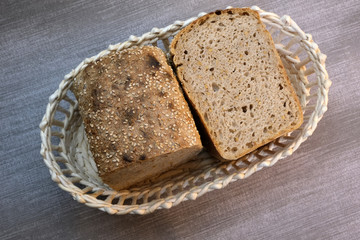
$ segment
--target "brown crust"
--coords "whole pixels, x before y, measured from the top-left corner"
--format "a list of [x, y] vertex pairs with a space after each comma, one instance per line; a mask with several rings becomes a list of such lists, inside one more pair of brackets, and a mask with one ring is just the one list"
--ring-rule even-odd
[[[282, 62], [276, 50], [275, 45], [272, 38], [270, 34], [266, 29], [264, 24], [261, 22], [259, 14], [255, 11], [248, 8], [234, 8], [230, 9], [222, 10], [217, 10], [213, 12], [207, 14], [201, 17], [194, 21], [184, 28], [176, 35], [172, 41], [170, 48], [170, 52], [172, 59], [176, 52], [176, 47], [178, 42], [184, 34], [189, 32], [195, 27], [200, 24], [201, 25], [206, 21], [212, 17], [213, 15], [217, 15], [231, 12], [232, 13], [246, 14], [250, 14], [256, 18], [262, 27], [264, 32], [270, 43], [273, 51], [274, 52], [279, 64], [279, 68], [281, 68], [281, 72], [285, 79], [290, 90], [292, 98], [295, 99], [299, 114], [299, 119], [298, 123], [294, 126], [290, 126], [289, 128], [279, 132], [271, 138], [267, 139], [267, 140], [254, 145], [253, 147], [245, 151], [244, 151], [235, 158], [231, 159], [226, 159], [222, 157], [219, 150], [220, 146], [216, 139], [210, 139], [210, 130], [199, 112], [191, 98], [188, 94], [186, 88], [183, 84], [181, 85], [184, 89], [188, 99], [193, 109], [197, 114], [197, 118], [200, 119], [200, 123], [201, 127], [197, 126], [201, 132], [205, 137], [202, 140], [204, 145], [214, 156], [223, 161], [232, 160], [236, 160], [262, 146], [274, 140], [279, 137], [300, 127], [303, 122], [303, 115], [301, 107], [300, 102], [294, 90], [288, 77]], [[180, 71], [183, 68], [173, 61], [177, 73], [177, 76], [180, 80], [180, 84], [182, 81]]]
[[201, 149], [200, 138], [190, 111], [170, 66], [168, 65], [165, 54], [158, 48], [150, 46], [129, 49], [119, 52], [114, 52], [89, 65], [76, 76], [72, 89], [79, 103], [79, 110], [83, 120], [91, 151], [98, 168], [100, 176], [105, 180], [109, 174], [133, 165], [141, 165], [145, 162], [176, 151], [197, 146]]

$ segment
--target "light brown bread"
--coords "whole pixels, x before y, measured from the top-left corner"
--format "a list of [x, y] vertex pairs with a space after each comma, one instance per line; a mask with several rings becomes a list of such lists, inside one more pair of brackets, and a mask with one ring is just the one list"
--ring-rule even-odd
[[185, 92], [200, 120], [205, 138], [204, 145], [223, 160], [234, 160], [284, 134], [294, 130], [302, 124], [303, 118], [299, 101], [292, 87], [270, 35], [261, 21], [257, 12], [247, 8], [245, 9], [234, 9], [212, 12], [198, 19], [182, 30], [176, 35], [171, 44], [171, 53], [178, 77]]
[[154, 177], [163, 172], [196, 156], [202, 148], [201, 141], [189, 108], [171, 68], [168, 64], [165, 55], [159, 48], [147, 46], [140, 48], [135, 48], [109, 54], [94, 63], [90, 63], [75, 79], [72, 89], [79, 103], [79, 109], [82, 117], [92, 153], [102, 180], [111, 187], [116, 190], [127, 188], [142, 181]]

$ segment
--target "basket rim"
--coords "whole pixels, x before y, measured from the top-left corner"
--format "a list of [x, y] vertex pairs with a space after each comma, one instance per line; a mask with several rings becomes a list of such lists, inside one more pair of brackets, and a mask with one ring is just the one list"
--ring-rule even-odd
[[[314, 64], [315, 72], [319, 80], [319, 87], [321, 92], [317, 100], [316, 106], [312, 114], [312, 119], [307, 123], [308, 127], [303, 129], [301, 134], [295, 139], [293, 143], [269, 158], [261, 162], [257, 162], [249, 166], [246, 172], [239, 171], [227, 176], [222, 176], [213, 180], [194, 187], [190, 189], [165, 198], [154, 200], [143, 204], [127, 205], [118, 205], [100, 200], [95, 197], [85, 193], [66, 177], [59, 168], [52, 164], [55, 158], [52, 152], [51, 136], [46, 136], [51, 126], [54, 115], [54, 111], [57, 107], [59, 102], [65, 95], [70, 84], [69, 80], [75, 76], [91, 62], [96, 60], [114, 51], [130, 47], [133, 45], [140, 45], [153, 42], [165, 36], [171, 35], [207, 13], [202, 12], [196, 17], [190, 18], [184, 21], [175, 21], [174, 23], [163, 28], [155, 28], [139, 37], [131, 35], [127, 41], [113, 45], [109, 45], [107, 49], [102, 51], [93, 57], [87, 58], [68, 74], [64, 78], [60, 83], [58, 88], [49, 98], [49, 102], [47, 106], [45, 114], [39, 126], [42, 143], [40, 152], [46, 165], [49, 169], [52, 180], [57, 183], [60, 188], [70, 193], [74, 199], [91, 207], [95, 207], [112, 214], [143, 214], [152, 212], [160, 208], [169, 208], [176, 205], [185, 200], [194, 200], [198, 197], [213, 190], [223, 188], [231, 182], [245, 178], [260, 170], [265, 167], [269, 167], [275, 164], [278, 160], [290, 155], [313, 133], [322, 117], [327, 110], [328, 98], [328, 92], [331, 85], [325, 66], [326, 55], [322, 54], [319, 49], [317, 44], [312, 40], [312, 36], [303, 32], [300, 28], [289, 16], [285, 15], [281, 17], [273, 13], [265, 11], [256, 6], [252, 6], [251, 9], [257, 11], [260, 15], [260, 19], [270, 21], [273, 25], [278, 25], [289, 33], [298, 36]], [[112, 192], [117, 194], [129, 192], [128, 190], [117, 191], [111, 190]]]

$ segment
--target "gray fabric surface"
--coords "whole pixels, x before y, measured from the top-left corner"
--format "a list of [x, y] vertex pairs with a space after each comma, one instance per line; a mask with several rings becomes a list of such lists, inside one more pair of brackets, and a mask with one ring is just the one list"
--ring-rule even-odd
[[[142, 1], [34, 1], [0, 1], [0, 181], [2, 185], [0, 192], [0, 239], [358, 239], [360, 235], [360, 98], [360, 1], [354, 1], [264, 1], [178, 1], [174, 0]], [[64, 75], [85, 58], [96, 54], [110, 44], [126, 40], [130, 34], [140, 35], [155, 26], [160, 27], [167, 25], [178, 19], [186, 19], [202, 11], [209, 11], [229, 6], [250, 6], [255, 4], [266, 10], [290, 15], [304, 31], [311, 33], [323, 52], [328, 55], [327, 68], [333, 84], [330, 92], [329, 109], [314, 134], [292, 156], [281, 161], [273, 167], [259, 172], [244, 181], [238, 181], [221, 190], [211, 192], [194, 201], [187, 201], [169, 210], [161, 210], [147, 216], [113, 216], [78, 203], [51, 181], [49, 173], [40, 156], [40, 141], [38, 125], [44, 113], [48, 98], [57, 88]]]

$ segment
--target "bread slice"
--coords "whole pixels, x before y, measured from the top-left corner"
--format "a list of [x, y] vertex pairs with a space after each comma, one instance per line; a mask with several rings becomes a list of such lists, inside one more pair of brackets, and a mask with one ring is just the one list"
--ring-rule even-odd
[[234, 160], [277, 138], [282, 135], [294, 130], [302, 124], [303, 118], [299, 101], [292, 87], [270, 35], [261, 21], [257, 12], [250, 9], [232, 9], [212, 12], [198, 19], [183, 29], [176, 35], [171, 44], [171, 53], [178, 78], [188, 98], [196, 112], [201, 122], [201, 126], [208, 137], [203, 143], [211, 151], [224, 160]]
[[125, 189], [144, 180], [155, 177], [159, 174], [196, 156], [202, 149], [201, 141], [188, 105], [184, 98], [182, 91], [162, 50], [156, 47], [144, 46], [146, 47], [129, 49], [119, 52], [114, 52], [89, 65], [76, 76], [72, 89], [78, 101], [79, 110], [83, 120], [91, 151], [97, 166], [99, 174], [103, 181], [115, 190]]

